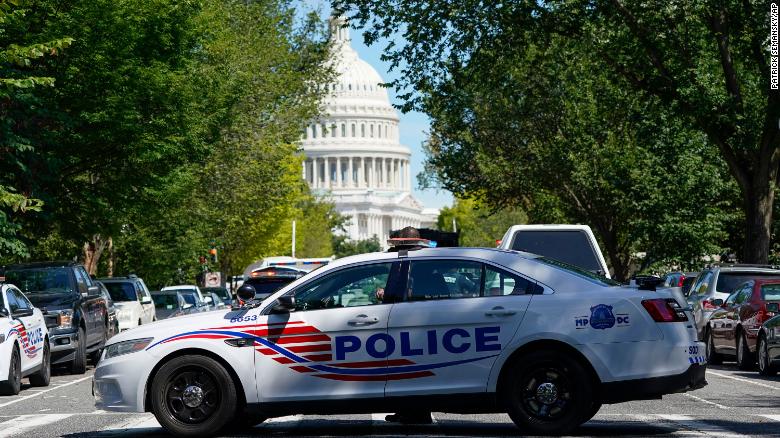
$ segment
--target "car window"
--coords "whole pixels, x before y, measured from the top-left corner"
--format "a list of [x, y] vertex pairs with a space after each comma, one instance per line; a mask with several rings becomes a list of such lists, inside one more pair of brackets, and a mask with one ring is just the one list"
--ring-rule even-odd
[[411, 262], [409, 278], [407, 285], [407, 300], [412, 301], [447, 299], [480, 297], [482, 287], [482, 264], [478, 262], [457, 260], [420, 260]]
[[750, 295], [750, 293], [752, 289], [750, 285], [749, 284], [741, 287], [737, 293], [736, 292], [735, 304], [741, 304], [747, 300]]
[[11, 291], [10, 288], [7, 294], [8, 304], [9, 310], [13, 313], [20, 309], [20, 306], [15, 296]]
[[707, 295], [710, 283], [713, 275], [712, 272], [706, 272], [697, 283], [694, 289], [698, 295]]
[[735, 301], [738, 294], [738, 292], [735, 292], [730, 295], [727, 298], [724, 303], [724, 304], [729, 305], [733, 305]]
[[16, 301], [20, 309], [26, 310], [31, 309], [34, 307], [32, 305], [23, 294], [18, 291], [14, 289], [10, 289], [11, 293], [13, 294]]
[[6, 294], [3, 294], [1, 288], [0, 290], [0, 309], [2, 309], [6, 308], [5, 305], [5, 300], [4, 295]]
[[118, 302], [136, 301], [138, 297], [136, 290], [132, 283], [126, 282], [106, 282], [105, 285], [113, 301]]
[[296, 304], [295, 311], [302, 311], [332, 308], [351, 307], [381, 304], [391, 271], [392, 263], [379, 263], [343, 269], [306, 284], [294, 292]]
[[74, 292], [70, 278], [69, 268], [46, 268], [44, 269], [24, 269], [12, 271], [10, 270], [5, 273], [7, 283], [13, 284], [25, 293], [32, 294], [44, 292], [47, 293], [70, 293]]
[[135, 283], [137, 298], [138, 301], [141, 301], [146, 295], [145, 289], [142, 284], [139, 281], [135, 282]]
[[80, 293], [88, 293], [89, 284], [87, 280], [88, 277], [85, 274], [82, 269], [76, 268], [78, 269], [74, 269], [78, 288]]
[[763, 301], [780, 301], [780, 284], [766, 284], [761, 286], [761, 293]]
[[730, 293], [739, 285], [751, 280], [770, 278], [771, 279], [776, 279], [780, 278], [780, 272], [776, 273], [768, 272], [721, 272], [718, 278], [716, 288], [717, 291], [726, 293]]
[[485, 265], [485, 282], [483, 292], [484, 296], [520, 295], [537, 293], [543, 290], [535, 283], [526, 279], [489, 265]]
[[178, 298], [177, 294], [158, 294], [153, 296], [153, 300], [156, 308], [161, 309], [173, 309], [178, 308]]
[[602, 266], [588, 236], [584, 231], [578, 230], [565, 231], [557, 230], [523, 230], [516, 232], [510, 249], [529, 252], [560, 261], [596, 273], [604, 274]]

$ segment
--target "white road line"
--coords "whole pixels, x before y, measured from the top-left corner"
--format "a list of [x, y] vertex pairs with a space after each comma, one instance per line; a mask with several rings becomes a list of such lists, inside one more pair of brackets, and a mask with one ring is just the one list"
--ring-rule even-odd
[[730, 407], [714, 402], [698, 397], [689, 393], [683, 393], [684, 396], [688, 397], [693, 399], [710, 405], [715, 406], [721, 409], [731, 409]]
[[272, 424], [277, 425], [285, 423], [295, 423], [300, 421], [304, 417], [301, 415], [290, 415], [292, 416], [287, 416], [271, 418], [261, 424]]
[[49, 425], [54, 422], [62, 420], [71, 416], [73, 414], [37, 414], [35, 415], [22, 415], [6, 422], [0, 423], [0, 438], [8, 437], [19, 434], [20, 435], [33, 429], [40, 426]]
[[387, 416], [393, 414], [391, 413], [372, 413], [371, 416], [372, 422], [381, 424], [386, 423], [387, 423], [385, 419], [386, 417]]
[[702, 421], [696, 420], [688, 416], [682, 415], [674, 415], [658, 414], [656, 417], [678, 424], [690, 430], [702, 433], [708, 436], [713, 436], [721, 438], [742, 438], [744, 435], [732, 432], [728, 430]]
[[780, 391], [780, 387], [778, 387], [764, 383], [758, 382], [752, 380], [736, 377], [729, 375], [707, 370], [706, 374], [710, 374], [724, 378], [731, 379], [745, 383], [753, 384], [754, 385], [775, 390]]
[[757, 414], [757, 415], [771, 420], [778, 421], [780, 422], [780, 415], [774, 414]]
[[116, 431], [132, 429], [149, 428], [160, 428], [160, 426], [153, 414], [136, 414], [130, 418], [117, 423], [115, 423], [104, 428], [103, 431]]
[[0, 404], [0, 408], [8, 406], [49, 392], [90, 379], [93, 377], [91, 376], [87, 376], [70, 382], [66, 384], [61, 385], [28, 395], [10, 401], [2, 404]]

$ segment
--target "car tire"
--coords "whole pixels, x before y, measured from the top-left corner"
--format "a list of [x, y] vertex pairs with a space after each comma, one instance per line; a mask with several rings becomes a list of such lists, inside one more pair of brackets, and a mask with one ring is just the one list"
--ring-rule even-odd
[[89, 356], [89, 360], [95, 367], [98, 364], [103, 352], [103, 348], [101, 348], [94, 351], [87, 356]]
[[568, 355], [554, 351], [539, 351], [527, 355], [513, 365], [509, 372], [506, 390], [503, 394], [509, 416], [520, 429], [529, 434], [554, 435], [563, 435], [569, 433], [584, 422], [588, 416], [595, 413], [594, 408], [598, 403], [593, 401], [594, 387], [591, 377], [579, 363]]
[[0, 382], [0, 395], [8, 396], [9, 395], [18, 395], [21, 389], [21, 381], [22, 377], [21, 370], [21, 358], [18, 346], [14, 345], [10, 360], [9, 373], [6, 380]]
[[714, 341], [711, 330], [707, 329], [705, 333], [706, 349], [707, 355], [707, 363], [713, 365], [718, 365], [722, 364], [723, 360], [722, 355], [716, 352], [714, 345]]
[[755, 362], [755, 358], [748, 348], [744, 332], [740, 331], [737, 337], [737, 343], [736, 347], [737, 357], [737, 367], [741, 370], [750, 370], [754, 368]]
[[776, 367], [772, 366], [769, 360], [768, 345], [765, 337], [762, 333], [757, 342], [757, 354], [758, 370], [760, 375], [765, 376], [772, 376], [776, 375], [778, 371]]
[[84, 374], [86, 371], [87, 362], [86, 341], [86, 333], [83, 327], [79, 327], [78, 338], [78, 346], [75, 352], [75, 356], [70, 365], [70, 372], [73, 374]]
[[51, 354], [48, 341], [44, 343], [41, 368], [38, 372], [29, 376], [30, 385], [37, 387], [44, 387], [49, 386], [51, 375]]
[[228, 371], [217, 361], [209, 357], [198, 355], [187, 355], [174, 358], [164, 364], [155, 375], [150, 387], [152, 411], [160, 424], [175, 436], [212, 436], [230, 424], [236, 414], [239, 403], [236, 387]]

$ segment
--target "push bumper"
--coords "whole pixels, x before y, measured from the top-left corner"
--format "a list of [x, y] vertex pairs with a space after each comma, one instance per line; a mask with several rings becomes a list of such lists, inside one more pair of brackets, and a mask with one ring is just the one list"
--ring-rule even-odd
[[641, 400], [660, 399], [663, 395], [676, 393], [680, 393], [702, 388], [707, 384], [705, 376], [706, 370], [706, 364], [692, 364], [683, 374], [650, 378], [602, 383], [601, 388], [601, 398], [603, 403], [617, 403], [634, 400]]

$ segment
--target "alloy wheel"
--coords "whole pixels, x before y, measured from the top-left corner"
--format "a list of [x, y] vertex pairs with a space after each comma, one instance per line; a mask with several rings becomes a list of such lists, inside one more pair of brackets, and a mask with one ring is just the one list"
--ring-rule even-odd
[[552, 366], [538, 369], [526, 376], [521, 387], [523, 392], [521, 400], [524, 410], [531, 416], [541, 420], [548, 421], [554, 420], [566, 414], [572, 397], [571, 385], [563, 371]]
[[177, 372], [169, 382], [166, 389], [166, 404], [172, 416], [179, 421], [190, 424], [196, 424], [206, 421], [218, 409], [220, 401], [220, 391], [213, 376], [205, 370], [198, 367], [190, 367]]

